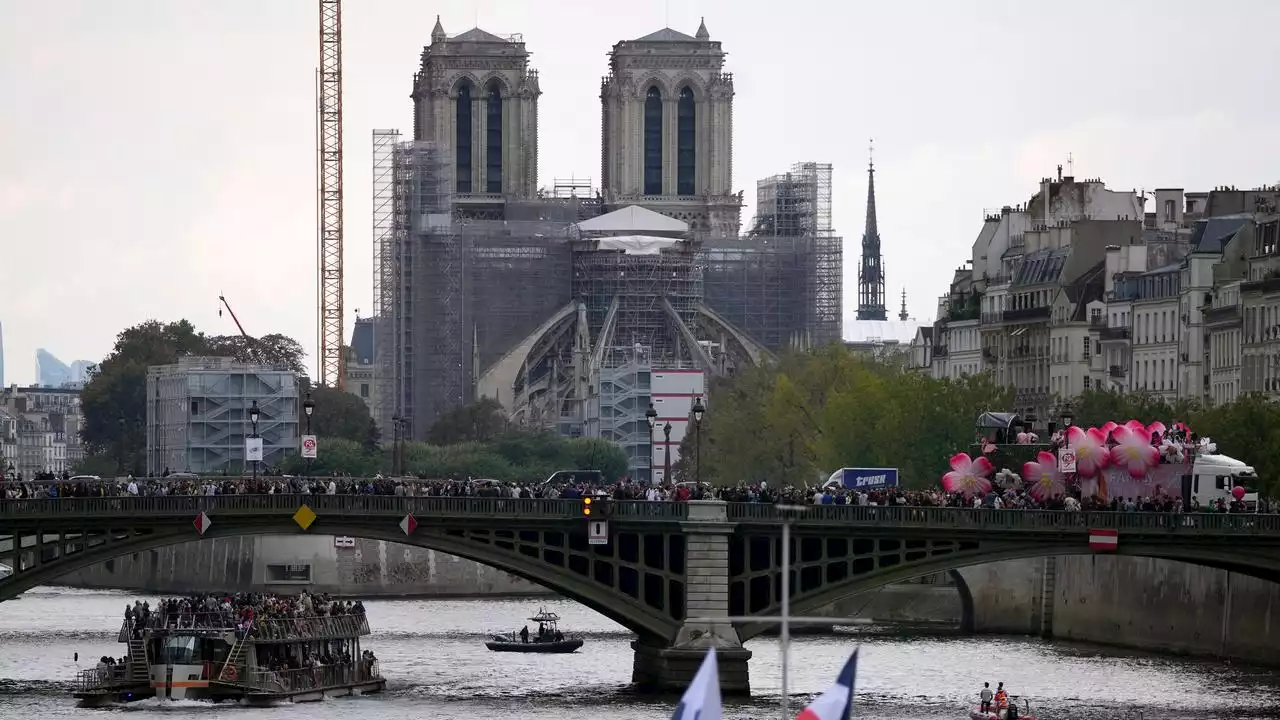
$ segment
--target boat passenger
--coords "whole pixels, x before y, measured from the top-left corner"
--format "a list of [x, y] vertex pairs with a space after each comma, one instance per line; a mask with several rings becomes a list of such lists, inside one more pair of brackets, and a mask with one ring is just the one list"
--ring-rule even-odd
[[529, 643], [529, 630], [527, 625], [522, 628], [520, 632], [521, 642], [526, 644]]
[[1003, 682], [999, 682], [994, 698], [996, 705], [997, 711], [1008, 709], [1008, 696], [1003, 686]]
[[989, 682], [984, 682], [980, 695], [981, 712], [986, 713], [990, 711], [993, 698], [993, 694], [989, 686]]

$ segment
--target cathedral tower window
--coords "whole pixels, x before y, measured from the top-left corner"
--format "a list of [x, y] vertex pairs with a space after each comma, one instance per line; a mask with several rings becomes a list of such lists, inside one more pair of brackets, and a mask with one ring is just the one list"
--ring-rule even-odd
[[695, 175], [696, 163], [695, 134], [696, 108], [692, 89], [686, 85], [679, 93], [677, 132], [677, 194], [684, 196], [695, 195]]
[[458, 88], [456, 100], [456, 128], [455, 141], [456, 193], [472, 193], [472, 144], [473, 140], [472, 123], [472, 100], [471, 85], [469, 81], [463, 81]]
[[661, 195], [663, 175], [663, 103], [661, 91], [656, 87], [650, 87], [647, 92], [644, 109], [644, 195]]
[[499, 83], [494, 80], [489, 83], [486, 111], [486, 192], [494, 194], [502, 193], [502, 175], [503, 127], [502, 100]]

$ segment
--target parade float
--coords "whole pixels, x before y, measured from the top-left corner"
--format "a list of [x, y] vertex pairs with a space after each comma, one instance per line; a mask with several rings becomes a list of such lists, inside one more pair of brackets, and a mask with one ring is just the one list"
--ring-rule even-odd
[[[1257, 474], [1249, 464], [1219, 453], [1210, 438], [1195, 439], [1186, 424], [1176, 423], [1172, 429], [1157, 421], [1147, 425], [1135, 419], [1122, 424], [1111, 421], [1098, 428], [1068, 427], [1065, 432], [1055, 433], [1049, 444], [1040, 444], [1034, 433], [1015, 431], [1016, 416], [1005, 413], [984, 413], [979, 420], [979, 433], [989, 430], [993, 423], [1007, 423], [1001, 434], [992, 434], [976, 445], [973, 454], [961, 452], [951, 458], [950, 471], [941, 478], [946, 491], [970, 496], [983, 496], [992, 491], [1023, 489], [1040, 502], [1071, 493], [1103, 501], [1181, 496], [1185, 508], [1242, 502], [1249, 511], [1257, 508]], [[1029, 457], [1020, 467], [1009, 458], [1019, 454]]]

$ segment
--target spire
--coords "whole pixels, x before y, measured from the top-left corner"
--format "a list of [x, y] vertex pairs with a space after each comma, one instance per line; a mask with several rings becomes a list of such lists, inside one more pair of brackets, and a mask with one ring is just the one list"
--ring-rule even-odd
[[904, 322], [908, 321], [909, 317], [906, 304], [906, 291], [903, 287], [901, 294], [901, 307], [899, 315], [899, 319]]
[[873, 144], [869, 150], [868, 191], [865, 229], [862, 241], [862, 255], [859, 273], [859, 302], [856, 319], [885, 321], [887, 317], [885, 302], [885, 287], [875, 201]]
[[432, 42], [444, 41], [447, 37], [442, 25], [439, 14], [437, 16], [435, 24], [431, 34], [431, 38]]
[[700, 25], [695, 35], [696, 39], [703, 41], [708, 41], [710, 38], [709, 32], [705, 24], [705, 16], [701, 20]]

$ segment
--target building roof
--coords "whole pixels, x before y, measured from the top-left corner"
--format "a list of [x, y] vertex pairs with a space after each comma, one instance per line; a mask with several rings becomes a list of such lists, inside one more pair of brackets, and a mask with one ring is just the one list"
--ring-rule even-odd
[[1105, 292], [1105, 269], [1106, 263], [1105, 259], [1097, 263], [1064, 289], [1066, 296], [1073, 304], [1071, 320], [1075, 322], [1080, 322], [1088, 320], [1088, 303], [1102, 299]]
[[1213, 217], [1197, 222], [1191, 240], [1192, 252], [1221, 254], [1231, 239], [1244, 225], [1252, 220], [1252, 214], [1244, 213]]
[[488, 32], [478, 27], [475, 27], [449, 39], [450, 41], [463, 42], [492, 43], [505, 43], [509, 41], [494, 34]]
[[580, 231], [595, 232], [634, 233], [638, 234], [651, 233], [686, 233], [689, 228], [687, 223], [635, 205], [631, 205], [581, 222], [577, 226]]
[[634, 42], [702, 42], [694, 37], [667, 27], [634, 40]]
[[1058, 282], [1070, 251], [1069, 247], [1047, 250], [1043, 250], [1025, 255], [1014, 275], [1013, 285], [1024, 286]]
[[352, 331], [351, 348], [355, 353], [359, 363], [372, 363], [374, 359], [374, 323], [372, 319], [358, 319]]
[[1181, 270], [1184, 265], [1184, 261], [1180, 260], [1179, 261], [1149, 270], [1140, 274], [1143, 276], [1148, 276], [1164, 274], [1174, 272]]

